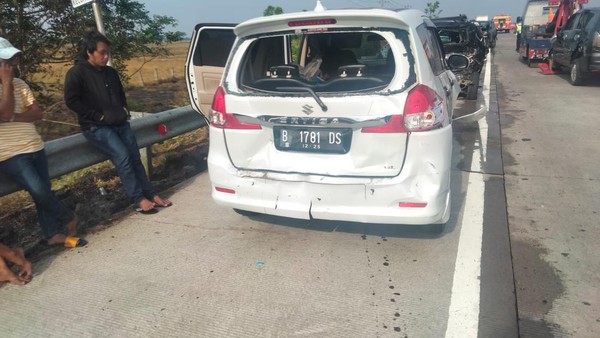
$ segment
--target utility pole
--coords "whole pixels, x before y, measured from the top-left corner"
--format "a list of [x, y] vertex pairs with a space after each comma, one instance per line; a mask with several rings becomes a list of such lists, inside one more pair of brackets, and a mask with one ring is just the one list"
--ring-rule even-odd
[[[71, 0], [72, 4], [73, 7], [76, 8], [85, 4], [92, 2], [92, 6], [98, 32], [103, 33], [101, 34], [106, 35], [102, 18], [100, 7], [97, 2], [97, 0]], [[112, 66], [112, 57], [110, 56], [109, 55], [108, 66]]]

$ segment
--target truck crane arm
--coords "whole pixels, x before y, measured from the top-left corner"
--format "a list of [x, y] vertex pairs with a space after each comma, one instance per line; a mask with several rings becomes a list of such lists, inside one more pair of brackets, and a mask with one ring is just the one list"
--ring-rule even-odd
[[573, 13], [581, 9], [583, 4], [587, 4], [589, 0], [549, 0], [548, 2], [549, 6], [559, 6], [557, 12], [554, 16], [552, 22], [548, 26], [548, 30], [553, 33], [554, 37], [557, 34], [558, 30], [564, 26]]

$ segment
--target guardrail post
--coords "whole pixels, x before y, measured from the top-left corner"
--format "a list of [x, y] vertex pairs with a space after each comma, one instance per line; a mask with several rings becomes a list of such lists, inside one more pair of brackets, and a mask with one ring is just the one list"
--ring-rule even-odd
[[[152, 157], [153, 159], [152, 149], [152, 145], [147, 146], [139, 149], [142, 163], [144, 166], [149, 180], [152, 180], [153, 172]], [[136, 112], [130, 111], [131, 119], [141, 118], [149, 114], [143, 112]]]

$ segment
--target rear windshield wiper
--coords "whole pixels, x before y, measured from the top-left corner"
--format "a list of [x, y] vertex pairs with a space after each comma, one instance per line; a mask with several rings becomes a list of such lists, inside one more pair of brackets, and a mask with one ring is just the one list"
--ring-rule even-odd
[[307, 92], [311, 94], [315, 100], [319, 105], [324, 112], [325, 112], [329, 109], [328, 108], [320, 98], [315, 92], [315, 91], [310, 88], [306, 87], [278, 87], [275, 89], [285, 91], [303, 92]]

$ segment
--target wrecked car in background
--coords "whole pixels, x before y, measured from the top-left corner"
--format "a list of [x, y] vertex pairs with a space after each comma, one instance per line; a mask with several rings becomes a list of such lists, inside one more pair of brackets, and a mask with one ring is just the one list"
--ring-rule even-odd
[[461, 54], [467, 57], [469, 61], [468, 67], [454, 72], [460, 83], [461, 91], [461, 95], [470, 100], [476, 99], [479, 85], [479, 78], [489, 49], [485, 44], [481, 29], [475, 23], [467, 21], [466, 16], [458, 16], [454, 17], [449, 17], [432, 19], [437, 28], [447, 57], [454, 54]]
[[[233, 28], [216, 24], [197, 25], [194, 31], [186, 64], [186, 80], [193, 108], [205, 116], [209, 125], [210, 141], [208, 168], [214, 200], [243, 214], [258, 213], [302, 219], [318, 219], [391, 224], [444, 224], [450, 216], [450, 177], [452, 146], [452, 118], [459, 87], [452, 69], [465, 68], [469, 61], [463, 55], [452, 55], [445, 61], [440, 39], [435, 26], [423, 12], [411, 9], [396, 11], [377, 9], [347, 9], [343, 10], [320, 10], [263, 17], [249, 20]], [[215, 54], [229, 56], [226, 65], [211, 56]]]
[[480, 16], [475, 18], [474, 22], [479, 25], [482, 32], [483, 33], [484, 43], [489, 49], [493, 49], [496, 45], [497, 37], [498, 32], [492, 20], [491, 20], [486, 16]]

